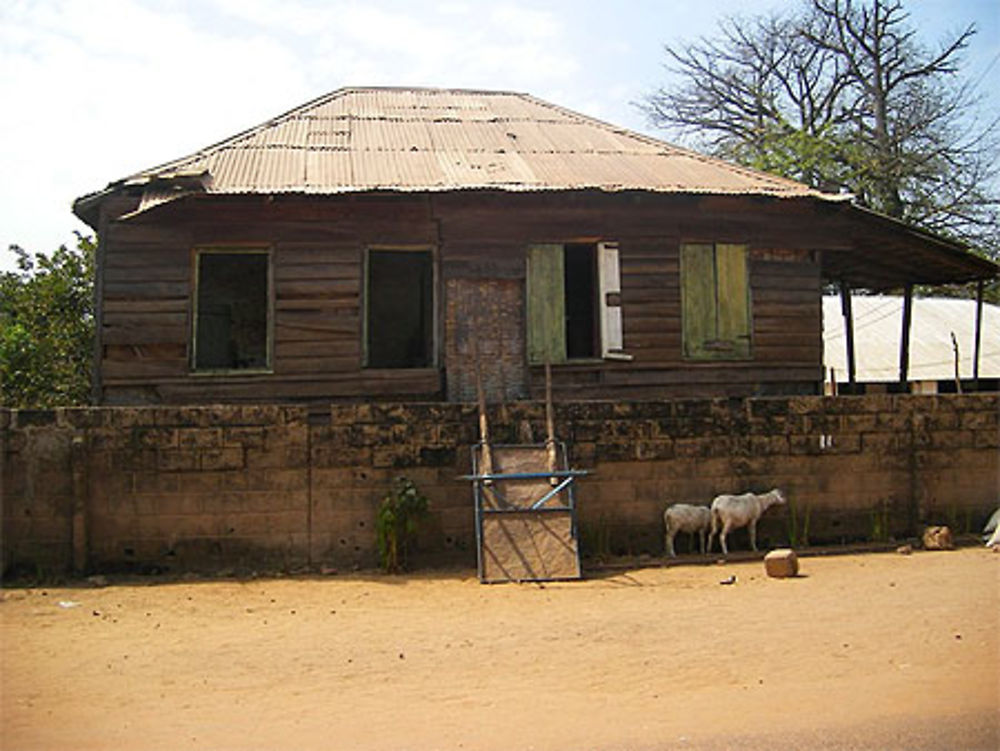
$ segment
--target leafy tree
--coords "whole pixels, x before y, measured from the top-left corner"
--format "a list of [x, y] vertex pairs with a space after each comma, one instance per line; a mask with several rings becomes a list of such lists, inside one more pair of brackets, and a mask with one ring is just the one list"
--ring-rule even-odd
[[669, 69], [682, 83], [650, 92], [640, 104], [653, 124], [667, 128], [722, 157], [799, 180], [821, 189], [847, 188], [865, 206], [977, 246], [987, 254], [1000, 258], [1000, 188], [1000, 117], [983, 118], [977, 83], [962, 77], [962, 57], [976, 31], [971, 25], [933, 49], [921, 44], [900, 0], [806, 0], [789, 13], [722, 20], [718, 37], [665, 47]]
[[8, 249], [17, 256], [17, 271], [0, 273], [0, 403], [10, 408], [43, 408], [84, 404], [89, 401], [94, 327], [93, 292], [95, 243], [93, 239], [78, 234], [75, 248], [61, 247], [50, 255], [38, 253], [33, 256], [16, 245]]

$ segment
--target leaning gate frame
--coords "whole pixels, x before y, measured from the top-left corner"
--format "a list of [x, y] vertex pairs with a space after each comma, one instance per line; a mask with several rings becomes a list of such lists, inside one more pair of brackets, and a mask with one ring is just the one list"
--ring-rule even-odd
[[[475, 508], [478, 572], [481, 583], [494, 583], [512, 581], [546, 581], [579, 579], [581, 575], [574, 491], [574, 480], [589, 473], [584, 470], [568, 470], [564, 443], [556, 443], [557, 467], [549, 470], [552, 454], [550, 445], [490, 445], [482, 442], [472, 447], [473, 474], [464, 478], [472, 481]], [[483, 461], [488, 452], [489, 460]]]

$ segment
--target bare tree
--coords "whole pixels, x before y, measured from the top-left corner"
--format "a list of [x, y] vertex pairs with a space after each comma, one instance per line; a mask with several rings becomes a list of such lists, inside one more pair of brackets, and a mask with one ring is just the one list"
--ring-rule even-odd
[[860, 203], [897, 218], [965, 240], [995, 255], [1000, 248], [998, 233], [998, 155], [1000, 151], [1000, 117], [982, 118], [977, 83], [962, 77], [962, 57], [976, 31], [971, 25], [932, 50], [922, 45], [900, 0], [807, 0], [792, 12], [779, 15], [723, 19], [718, 37], [665, 48], [669, 70], [683, 83], [653, 91], [640, 104], [652, 122], [722, 157], [798, 179], [820, 188], [847, 187]]

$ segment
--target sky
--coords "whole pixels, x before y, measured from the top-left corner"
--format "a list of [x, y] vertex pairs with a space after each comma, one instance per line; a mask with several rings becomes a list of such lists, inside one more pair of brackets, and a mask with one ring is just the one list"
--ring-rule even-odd
[[[659, 137], [634, 103], [668, 80], [662, 45], [713, 35], [722, 17], [759, 14], [787, 7], [790, 0], [119, 0], [0, 0], [0, 97], [5, 113], [0, 123], [0, 271], [14, 268], [13, 243], [31, 252], [49, 252], [75, 241], [74, 231], [92, 232], [71, 213], [71, 201], [125, 176], [190, 153], [256, 125], [319, 96], [345, 86], [421, 86], [521, 91], [597, 118]], [[906, 5], [924, 41], [931, 45], [975, 22], [978, 30], [966, 55], [969, 76], [982, 78], [991, 94], [989, 109], [1000, 115], [1000, 67], [1000, 0], [911, 0]]]

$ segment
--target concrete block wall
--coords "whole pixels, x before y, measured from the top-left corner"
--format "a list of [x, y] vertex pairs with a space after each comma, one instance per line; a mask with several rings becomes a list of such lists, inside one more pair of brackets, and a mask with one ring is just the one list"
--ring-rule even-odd
[[[470, 471], [470, 447], [477, 441], [477, 415], [473, 404], [374, 404], [332, 405], [327, 419], [311, 419], [304, 408], [279, 405], [68, 409], [36, 412], [0, 410], [0, 445], [3, 519], [2, 560], [5, 570], [59, 569], [98, 570], [254, 570], [375, 566], [375, 511], [395, 475], [406, 474], [430, 498], [432, 513], [420, 532], [416, 565], [454, 564], [475, 566], [475, 535], [470, 483], [459, 478]], [[661, 513], [667, 502], [708, 502], [716, 493], [783, 488], [795, 509], [770, 510], [758, 532], [762, 544], [786, 544], [794, 526], [801, 534], [807, 518], [811, 542], [833, 542], [915, 534], [922, 523], [948, 523], [959, 532], [975, 530], [1000, 500], [1000, 395], [975, 395], [823, 397], [562, 403], [555, 406], [557, 435], [568, 444], [571, 466], [592, 471], [577, 487], [584, 553], [659, 553], [663, 550]], [[538, 402], [516, 402], [490, 409], [491, 434], [496, 443], [528, 443], [544, 441], [544, 407]]]

